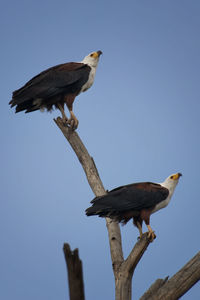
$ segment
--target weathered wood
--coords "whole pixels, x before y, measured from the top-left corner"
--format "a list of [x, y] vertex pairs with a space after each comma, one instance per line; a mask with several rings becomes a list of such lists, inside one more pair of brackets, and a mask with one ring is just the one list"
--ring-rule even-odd
[[180, 298], [182, 296], [196, 283], [200, 280], [200, 252], [199, 252], [184, 266], [172, 277], [163, 284], [151, 297], [145, 298], [142, 297], [140, 300], [176, 300]]
[[72, 130], [64, 124], [62, 119], [59, 116], [57, 119], [53, 119], [58, 126], [70, 144], [81, 164], [84, 170], [89, 184], [92, 190], [96, 196], [100, 196], [105, 194], [106, 192], [104, 188], [98, 173], [93, 159], [89, 154], [83, 143], [77, 133], [77, 132]]
[[63, 247], [63, 249], [67, 266], [68, 276], [69, 290], [70, 300], [83, 300], [85, 299], [84, 294], [83, 272], [82, 269], [82, 262], [79, 258], [78, 249], [71, 251], [69, 244], [65, 243]]
[[[70, 128], [65, 125], [60, 117], [54, 120], [70, 144], [79, 160], [84, 170], [89, 184], [92, 190], [96, 196], [100, 196], [106, 194], [106, 192], [104, 188], [93, 159], [89, 154], [87, 150], [81, 140], [76, 131], [71, 130]], [[108, 230], [110, 247], [111, 257], [113, 266], [115, 273], [118, 266], [123, 262], [123, 258], [121, 238], [120, 228], [118, 223], [114, 222], [108, 218], [106, 218], [106, 223]]]
[[[115, 278], [115, 300], [131, 300], [132, 277], [135, 269], [142, 256], [150, 243], [146, 232], [136, 244], [125, 261], [123, 255], [121, 237], [120, 228], [118, 223], [106, 217], [106, 224], [108, 231], [110, 248], [113, 270]], [[179, 298], [197, 282], [200, 278], [200, 253], [198, 253], [191, 261], [169, 280], [165, 284], [165, 280], [160, 279], [145, 293], [148, 297], [143, 296], [140, 300], [174, 300]], [[72, 130], [64, 124], [61, 118], [56, 118], [55, 122], [71, 145], [81, 164], [85, 172], [89, 184], [95, 195], [100, 196], [106, 194], [106, 192], [104, 188], [93, 159], [90, 155], [76, 132]]]
[[[118, 223], [106, 217], [106, 224], [108, 232], [110, 248], [113, 270], [115, 278], [115, 290], [116, 300], [131, 300], [131, 285], [133, 272], [136, 266], [149, 244], [149, 242], [145, 234], [142, 239], [137, 243], [127, 259], [124, 262], [122, 247], [121, 235], [120, 228]], [[70, 144], [78, 158], [84, 170], [89, 184], [92, 190], [96, 196], [100, 196], [106, 194], [106, 192], [104, 188], [93, 159], [89, 154], [87, 150], [81, 140], [76, 131], [71, 130], [68, 126], [65, 125], [60, 117], [56, 118], [58, 119], [53, 119], [62, 132]]]
[[141, 300], [149, 300], [150, 298], [151, 297], [157, 292], [159, 288], [163, 286], [168, 279], [168, 275], [165, 279], [157, 279], [145, 293], [140, 299]]
[[148, 236], [148, 233], [144, 233], [146, 234], [143, 234], [142, 238], [137, 241], [131, 252], [125, 261], [123, 262], [118, 270], [117, 274], [116, 285], [116, 289], [119, 290], [119, 299], [126, 299], [131, 300], [132, 294], [132, 279], [134, 271], [137, 265], [145, 251], [150, 243], [150, 241], [147, 236]]
[[124, 262], [123, 266], [121, 268], [123, 271], [128, 272], [133, 272], [145, 251], [149, 245], [150, 244], [150, 240], [148, 237], [148, 233], [145, 233], [141, 236], [143, 237], [139, 239], [133, 248], [128, 257]]

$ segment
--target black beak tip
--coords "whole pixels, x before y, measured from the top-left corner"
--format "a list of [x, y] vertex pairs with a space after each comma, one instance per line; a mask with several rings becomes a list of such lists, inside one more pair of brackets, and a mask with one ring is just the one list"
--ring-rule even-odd
[[183, 176], [182, 175], [182, 173], [178, 173], [179, 177]]
[[99, 50], [98, 52], [97, 50], [98, 56], [99, 56], [103, 54], [103, 52]]

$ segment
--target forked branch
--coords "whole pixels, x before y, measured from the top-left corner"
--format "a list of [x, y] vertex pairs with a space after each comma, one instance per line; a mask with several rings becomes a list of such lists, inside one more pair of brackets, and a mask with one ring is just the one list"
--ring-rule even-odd
[[154, 291], [153, 295], [151, 291], [152, 287], [156, 284], [156, 282], [152, 285], [148, 291], [142, 296], [140, 300], [176, 300], [180, 298], [182, 296], [196, 283], [200, 280], [200, 252], [199, 252], [184, 266], [172, 277], [168, 280], [167, 281], [168, 277], [164, 280], [160, 279], [160, 281], [161, 285], [159, 286], [158, 287], [156, 291]]
[[[108, 231], [110, 248], [113, 270], [115, 276], [116, 288], [116, 299], [130, 299], [131, 295], [131, 281], [130, 274], [133, 273], [134, 269], [145, 251], [149, 245], [149, 241], [146, 235], [143, 236], [141, 240], [138, 241], [127, 259], [124, 262], [122, 247], [120, 228], [118, 223], [106, 217], [106, 224]], [[63, 123], [62, 119], [58, 117], [57, 119], [53, 119], [62, 132], [70, 144], [79, 160], [84, 170], [89, 184], [96, 197], [106, 194], [106, 192], [104, 188], [93, 159], [89, 154], [87, 150], [76, 132], [72, 130]], [[129, 275], [128, 283], [129, 297], [121, 298], [120, 294], [123, 289], [127, 290], [126, 285], [121, 284], [121, 276], [126, 279], [128, 273]], [[125, 290], [122, 294], [126, 293]]]
[[[89, 154], [87, 150], [76, 132], [72, 130], [64, 124], [61, 118], [57, 118], [56, 120], [54, 119], [55, 122], [58, 126], [70, 144], [78, 158], [84, 170], [89, 184], [96, 197], [106, 194], [106, 192], [104, 188], [93, 159]], [[120, 265], [123, 261], [123, 257], [121, 239], [120, 229], [118, 224], [107, 218], [106, 220], [109, 236], [110, 248], [113, 265]]]
[[[116, 300], [131, 300], [131, 287], [132, 277], [135, 269], [142, 256], [150, 243], [147, 234], [143, 234], [142, 238], [137, 242], [126, 260], [124, 260], [123, 255], [121, 237], [120, 228], [118, 223], [106, 217], [106, 224], [108, 231], [112, 264], [115, 277], [115, 288]], [[200, 278], [200, 252], [177, 273], [169, 280], [165, 279], [158, 279], [142, 297], [141, 300], [173, 300], [177, 299], [193, 286]], [[90, 155], [76, 132], [72, 130], [64, 124], [61, 118], [56, 118], [55, 122], [62, 132], [70, 144], [78, 158], [85, 172], [89, 185], [96, 196], [100, 196], [106, 194], [106, 192], [104, 188], [93, 159]]]

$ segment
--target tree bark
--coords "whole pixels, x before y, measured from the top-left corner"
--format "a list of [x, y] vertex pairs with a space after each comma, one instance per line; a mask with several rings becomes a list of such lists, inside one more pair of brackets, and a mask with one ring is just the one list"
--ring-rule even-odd
[[[62, 119], [58, 117], [56, 120], [54, 120], [70, 144], [78, 158], [84, 170], [89, 184], [96, 197], [106, 194], [106, 192], [104, 188], [93, 159], [89, 154], [87, 150], [78, 135], [77, 132], [73, 131], [63, 123]], [[113, 264], [113, 269], [116, 270], [119, 265], [123, 262], [123, 256], [122, 249], [121, 236], [120, 229], [118, 223], [106, 217], [106, 224], [108, 229], [110, 248], [111, 256]]]
[[[120, 228], [117, 222], [113, 221], [112, 219], [106, 218], [106, 224], [108, 232], [112, 265], [115, 278], [115, 300], [131, 300], [132, 292], [132, 277], [135, 269], [142, 256], [148, 247], [150, 243], [146, 232], [142, 237], [135, 245], [126, 260], [124, 260], [122, 248], [121, 235]], [[165, 279], [158, 279], [142, 297], [141, 300], [173, 300], [177, 299], [193, 286], [200, 278], [200, 252], [193, 259], [168, 281]], [[78, 158], [85, 172], [89, 184], [95, 195], [100, 196], [106, 194], [106, 192], [104, 188], [93, 159], [89, 154], [87, 150], [78, 135], [77, 132], [73, 131], [63, 123], [62, 119], [59, 117], [54, 120], [70, 144]]]
[[164, 278], [166, 279], [157, 279], [145, 293], [140, 299], [141, 300], [148, 300], [156, 293], [158, 289], [164, 285], [164, 284], [168, 279], [168, 277]]
[[196, 282], [200, 280], [200, 252], [199, 252], [184, 266], [170, 279], [165, 282], [164, 283], [151, 297], [145, 298], [142, 297], [140, 300], [146, 300], [144, 299], [153, 300], [176, 300], [178, 299], [186, 293]]
[[116, 286], [116, 300], [131, 300], [132, 294], [132, 279], [134, 271], [137, 265], [145, 251], [150, 243], [150, 241], [147, 236], [148, 236], [148, 233], [144, 233], [146, 234], [143, 234], [142, 238], [138, 240], [128, 257], [120, 266], [117, 271], [115, 284]]
[[66, 265], [67, 265], [68, 277], [69, 290], [70, 300], [83, 300], [85, 299], [84, 294], [83, 272], [82, 269], [82, 262], [79, 258], [78, 249], [76, 249], [73, 251], [71, 251], [69, 244], [64, 244], [63, 249], [65, 257]]
[[[124, 261], [122, 248], [121, 235], [120, 228], [118, 223], [109, 218], [106, 218], [106, 224], [108, 232], [112, 265], [115, 278], [115, 294], [116, 300], [131, 300], [131, 296], [132, 278], [134, 270], [150, 242], [148, 239], [146, 234], [138, 241], [127, 259]], [[84, 170], [89, 184], [96, 197], [106, 194], [106, 190], [104, 188], [93, 159], [89, 154], [87, 150], [81, 140], [76, 131], [71, 130], [68, 126], [65, 125], [60, 117], [56, 118], [58, 119], [53, 119], [62, 132], [70, 144], [81, 164]]]

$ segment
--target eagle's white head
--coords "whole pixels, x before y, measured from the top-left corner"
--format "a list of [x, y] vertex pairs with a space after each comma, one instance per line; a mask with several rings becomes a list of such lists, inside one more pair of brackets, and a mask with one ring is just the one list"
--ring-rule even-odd
[[90, 66], [91, 67], [92, 67], [96, 68], [98, 64], [100, 55], [102, 54], [102, 51], [98, 50], [100, 51], [93, 52], [86, 56], [81, 62]]
[[177, 184], [178, 184], [179, 178], [183, 175], [180, 173], [175, 173], [177, 174], [173, 174], [166, 178], [164, 182], [160, 184], [163, 186], [168, 189], [169, 189], [169, 193], [172, 195], [175, 189]]
[[169, 190], [169, 194], [167, 198], [156, 205], [152, 213], [153, 213], [167, 206], [169, 203], [176, 187], [178, 183], [180, 176], [182, 176], [182, 174], [180, 173], [175, 173], [177, 174], [173, 174], [166, 178], [164, 182], [160, 183], [160, 185], [168, 189]]

